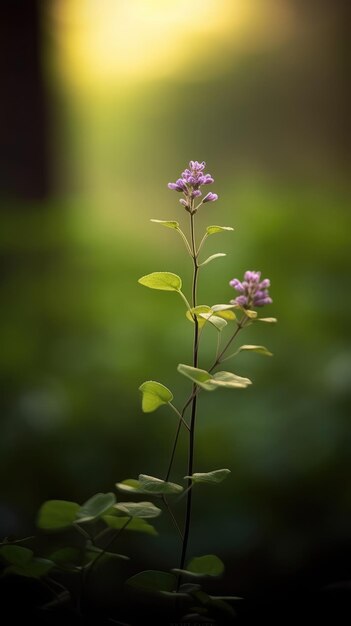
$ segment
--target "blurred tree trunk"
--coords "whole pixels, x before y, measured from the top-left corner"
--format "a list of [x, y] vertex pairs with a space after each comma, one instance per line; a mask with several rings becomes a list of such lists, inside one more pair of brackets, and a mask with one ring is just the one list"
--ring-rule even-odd
[[48, 137], [46, 99], [41, 60], [40, 0], [0, 0], [0, 60], [1, 76], [0, 119], [0, 193], [2, 197], [32, 200], [46, 198], [49, 192]]

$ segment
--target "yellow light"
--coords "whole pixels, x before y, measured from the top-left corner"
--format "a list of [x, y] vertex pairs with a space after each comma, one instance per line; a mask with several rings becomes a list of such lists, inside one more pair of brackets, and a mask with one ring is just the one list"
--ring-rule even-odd
[[62, 72], [82, 82], [115, 82], [119, 80], [169, 76], [183, 70], [194, 79], [204, 73], [203, 63], [208, 55], [213, 54], [214, 38], [229, 41], [231, 45], [237, 45], [260, 18], [262, 12], [254, 0], [57, 0], [54, 10], [58, 26], [57, 30]]

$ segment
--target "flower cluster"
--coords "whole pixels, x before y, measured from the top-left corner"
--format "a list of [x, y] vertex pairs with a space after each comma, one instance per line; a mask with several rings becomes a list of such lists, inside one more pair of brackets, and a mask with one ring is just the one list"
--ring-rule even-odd
[[180, 199], [180, 203], [184, 206], [187, 211], [194, 214], [203, 203], [216, 201], [218, 199], [218, 195], [210, 192], [206, 194], [200, 202], [197, 207], [194, 207], [195, 200], [203, 195], [200, 186], [212, 184], [214, 180], [210, 174], [205, 174], [204, 171], [206, 164], [205, 162], [200, 163], [197, 161], [190, 161], [189, 168], [184, 171], [179, 179], [174, 183], [168, 183], [169, 189], [183, 193], [184, 198]]
[[236, 304], [249, 310], [252, 307], [261, 307], [267, 304], [271, 304], [272, 300], [268, 293], [268, 289], [270, 286], [270, 280], [268, 279], [261, 280], [261, 272], [251, 271], [246, 271], [244, 275], [244, 281], [239, 281], [236, 277], [228, 283], [240, 294], [234, 300], [230, 300], [231, 304]]

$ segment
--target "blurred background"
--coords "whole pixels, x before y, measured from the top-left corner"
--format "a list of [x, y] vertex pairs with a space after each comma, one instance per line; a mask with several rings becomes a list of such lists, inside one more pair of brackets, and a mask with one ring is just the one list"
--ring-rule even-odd
[[[235, 233], [212, 236], [205, 252], [226, 252], [228, 256], [205, 267], [198, 286], [200, 303], [228, 302], [234, 295], [227, 282], [253, 268], [271, 279], [273, 304], [265, 310], [280, 323], [247, 328], [240, 343], [263, 343], [275, 353], [273, 359], [247, 354], [229, 363], [237, 374], [250, 376], [255, 384], [249, 390], [201, 395], [197, 428], [196, 471], [230, 467], [232, 476], [217, 489], [200, 485], [195, 495], [190, 554], [217, 553], [227, 563], [227, 588], [236, 593], [260, 592], [271, 585], [322, 585], [351, 575], [350, 421], [351, 347], [349, 337], [350, 216], [348, 212], [345, 75], [347, 2], [288, 0], [65, 0], [18, 2], [2, 0], [0, 34], [2, 96], [0, 106], [1, 297], [1, 464], [0, 535], [31, 533], [39, 504], [50, 497], [82, 502], [97, 491], [113, 491], [115, 482], [144, 473], [162, 477], [167, 469], [177, 419], [165, 407], [150, 415], [141, 414], [138, 386], [146, 379], [157, 379], [172, 389], [179, 408], [189, 393], [189, 385], [175, 370], [179, 362], [190, 363], [192, 328], [176, 295], [143, 289], [136, 280], [148, 272], [164, 269], [181, 274], [187, 291], [191, 280], [191, 264], [176, 234], [151, 223], [149, 218], [178, 219], [187, 230], [187, 215], [180, 207], [177, 194], [167, 189], [191, 159], [205, 160], [220, 201], [204, 206], [198, 216], [199, 234], [209, 224], [233, 225]], [[172, 567], [178, 560], [178, 540], [165, 515], [158, 540], [133, 538], [131, 549], [151, 566]], [[202, 368], [212, 362], [216, 330], [209, 327], [201, 352]], [[177, 483], [186, 473], [186, 441], [182, 440], [172, 478]]]

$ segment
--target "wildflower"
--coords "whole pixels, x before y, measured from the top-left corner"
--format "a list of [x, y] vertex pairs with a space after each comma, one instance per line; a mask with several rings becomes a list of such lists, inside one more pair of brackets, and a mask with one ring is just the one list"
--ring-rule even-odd
[[240, 281], [236, 278], [232, 279], [229, 284], [240, 294], [235, 299], [230, 301], [231, 304], [236, 304], [246, 309], [250, 309], [252, 307], [260, 307], [272, 303], [272, 299], [269, 295], [268, 290], [270, 286], [270, 280], [268, 279], [261, 280], [261, 272], [251, 271], [246, 271], [244, 275], [244, 280]]
[[213, 177], [209, 174], [203, 173], [206, 165], [205, 162], [190, 161], [189, 168], [185, 169], [180, 178], [174, 183], [168, 183], [169, 189], [182, 193], [185, 196], [179, 200], [179, 201], [189, 213], [195, 213], [201, 205], [206, 202], [212, 202], [218, 200], [218, 195], [213, 193], [207, 193], [195, 208], [195, 199], [202, 196], [201, 186], [212, 184], [214, 181]]

